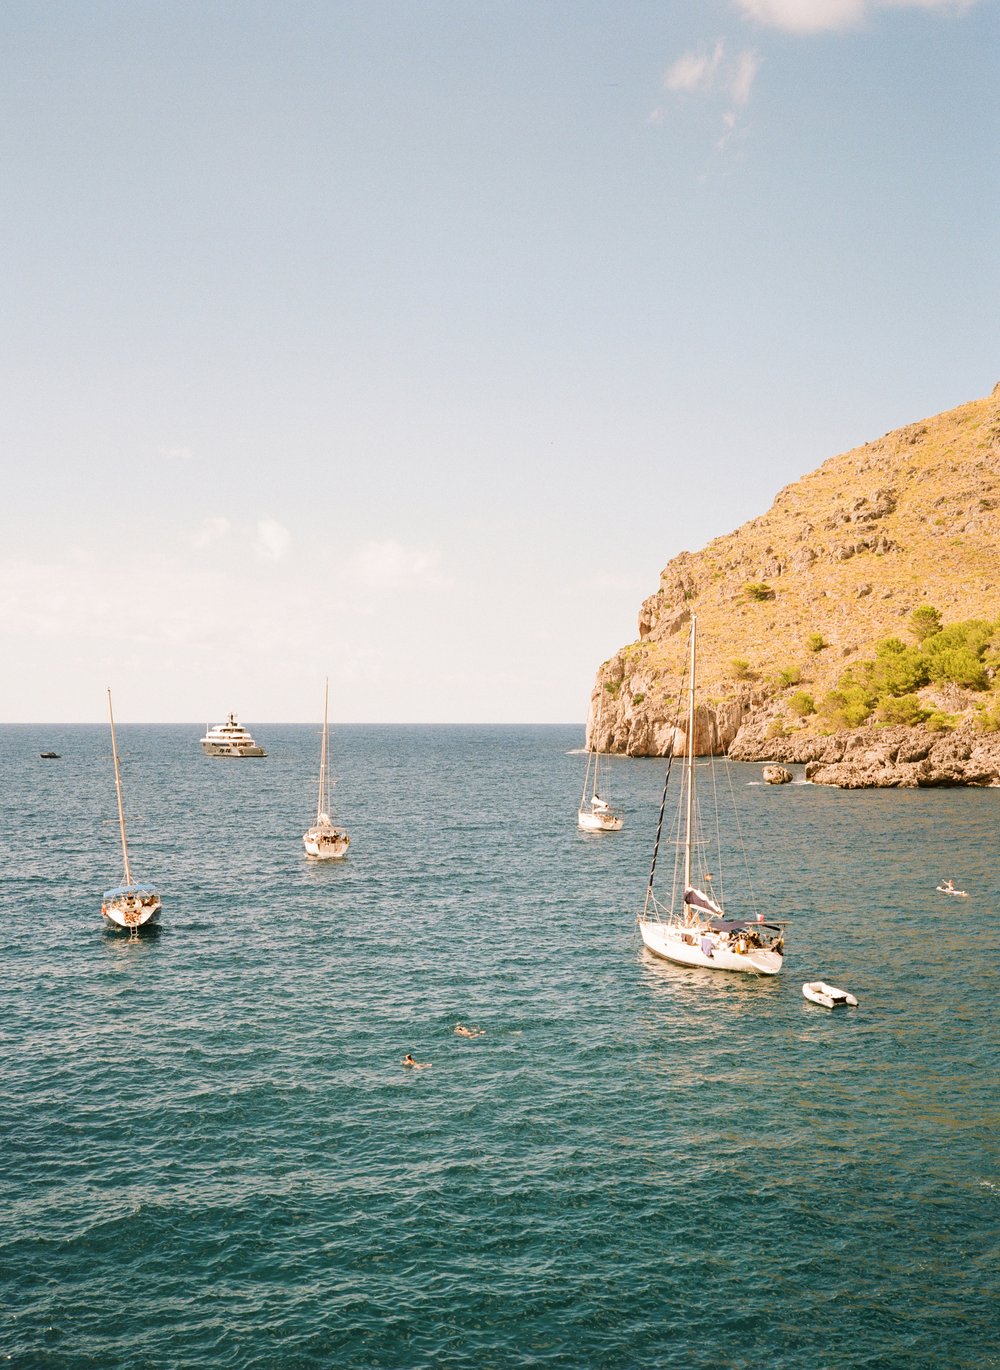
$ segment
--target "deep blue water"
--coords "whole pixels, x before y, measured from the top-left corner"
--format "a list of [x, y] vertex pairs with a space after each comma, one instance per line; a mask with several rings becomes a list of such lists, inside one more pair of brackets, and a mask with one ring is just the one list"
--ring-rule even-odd
[[[120, 727], [127, 818], [136, 877], [158, 882], [165, 902], [160, 936], [131, 943], [103, 932], [99, 895], [121, 872], [108, 732], [100, 728], [0, 728], [2, 830], [0, 1356], [15, 1367], [245, 1367], [980, 1367], [997, 1364], [1000, 1190], [996, 1028], [999, 791], [856, 792], [756, 785], [759, 767], [732, 767], [760, 906], [791, 921], [784, 973], [761, 982], [670, 967], [639, 950], [633, 928], [648, 869], [663, 763], [619, 759], [612, 778], [627, 819], [621, 835], [581, 835], [574, 824], [583, 771], [580, 728], [339, 728], [334, 739], [337, 811], [354, 839], [347, 863], [323, 868], [304, 861], [299, 837], [313, 816], [318, 729], [257, 726], [269, 758], [236, 763], [202, 757], [196, 727]], [[855, 991], [861, 1008], [832, 1015], [803, 1001], [801, 981], [819, 976]], [[934, 893], [945, 874], [975, 893], [967, 902]], [[400, 1068], [405, 1051], [434, 1064], [418, 1074]], [[486, 1029], [474, 1042], [453, 1034], [458, 1021]]]

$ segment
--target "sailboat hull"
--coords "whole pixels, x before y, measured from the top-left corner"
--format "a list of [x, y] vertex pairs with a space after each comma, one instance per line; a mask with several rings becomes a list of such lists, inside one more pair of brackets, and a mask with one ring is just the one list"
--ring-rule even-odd
[[783, 959], [781, 954], [769, 948], [754, 948], [742, 953], [727, 944], [720, 935], [709, 930], [650, 919], [640, 918], [638, 924], [644, 945], [653, 954], [677, 964], [713, 970], [758, 975], [775, 975], [781, 970]]
[[350, 836], [343, 830], [327, 831], [312, 829], [303, 835], [303, 842], [306, 855], [310, 860], [321, 861], [342, 860], [347, 856], [350, 843]]
[[605, 832], [613, 832], [620, 831], [623, 826], [623, 817], [612, 813], [595, 813], [580, 809], [578, 813], [578, 827], [584, 831]]
[[154, 905], [143, 905], [138, 909], [132, 904], [127, 904], [119, 901], [105, 902], [101, 910], [105, 924], [113, 931], [131, 933], [158, 923], [162, 903], [157, 899]]

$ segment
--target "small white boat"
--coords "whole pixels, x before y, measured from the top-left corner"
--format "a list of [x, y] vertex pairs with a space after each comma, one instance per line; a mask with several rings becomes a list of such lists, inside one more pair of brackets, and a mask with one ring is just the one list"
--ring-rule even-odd
[[123, 806], [119, 761], [117, 750], [110, 688], [108, 698], [119, 822], [123, 857], [123, 880], [119, 886], [106, 890], [102, 897], [101, 914], [111, 929], [137, 936], [141, 928], [154, 924], [158, 919], [161, 908], [161, 900], [154, 886], [134, 882], [131, 871], [127, 843]]
[[199, 742], [207, 755], [219, 757], [263, 757], [267, 755], [265, 749], [257, 745], [248, 730], [237, 722], [237, 718], [234, 712], [229, 713], [226, 723], [207, 728], [206, 734]]
[[832, 1009], [836, 1007], [851, 1006], [858, 1006], [858, 999], [848, 992], [821, 981], [804, 983], [802, 987], [803, 996], [808, 1000], [819, 1005]]
[[[764, 921], [764, 916], [753, 909], [752, 917], [733, 918], [726, 915], [721, 885], [703, 867], [696, 872], [695, 862], [701, 862], [705, 850], [717, 845], [704, 841], [699, 830], [694, 757], [695, 737], [696, 618], [692, 614], [688, 675], [688, 716], [686, 737], [684, 779], [682, 788], [683, 814], [678, 811], [673, 882], [669, 903], [660, 904], [654, 892], [654, 881], [673, 757], [672, 750], [668, 761], [645, 901], [636, 921], [645, 947], [655, 955], [680, 965], [723, 971], [768, 976], [780, 973], [784, 954], [784, 923]], [[747, 870], [747, 893], [753, 908], [753, 893]]]
[[316, 823], [303, 835], [303, 843], [307, 857], [313, 860], [338, 860], [346, 857], [350, 843], [350, 837], [346, 830], [332, 822], [329, 796], [328, 751], [328, 679], [325, 686], [323, 731], [322, 738]]
[[[601, 780], [602, 764], [602, 753], [597, 749], [589, 752], [578, 816], [578, 827], [584, 831], [599, 832], [613, 832], [622, 830], [624, 819], [599, 792], [603, 788], [607, 793], [607, 763], [603, 768], [605, 776], [603, 784]], [[599, 748], [600, 712], [599, 708], [596, 725], [597, 741]], [[590, 799], [586, 798], [590, 789]]]
[[951, 896], [965, 898], [969, 897], [968, 892], [956, 888], [949, 882], [940, 884], [936, 887], [937, 891]]

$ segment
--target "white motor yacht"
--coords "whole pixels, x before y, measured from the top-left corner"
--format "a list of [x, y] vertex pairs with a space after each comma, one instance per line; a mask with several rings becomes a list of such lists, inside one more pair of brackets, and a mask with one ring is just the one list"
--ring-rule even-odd
[[265, 749], [257, 745], [254, 739], [247, 729], [238, 723], [235, 713], [231, 712], [226, 722], [207, 729], [206, 734], [201, 740], [201, 746], [207, 755], [222, 757], [263, 757], [267, 755]]

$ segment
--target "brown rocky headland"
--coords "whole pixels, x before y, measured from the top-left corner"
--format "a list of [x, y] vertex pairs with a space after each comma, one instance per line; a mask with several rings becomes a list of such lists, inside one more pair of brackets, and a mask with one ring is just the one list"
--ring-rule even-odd
[[682, 552], [665, 566], [658, 589], [639, 608], [638, 639], [619, 651], [597, 671], [588, 722], [588, 746], [635, 755], [659, 755], [687, 748], [684, 732], [674, 726], [691, 612], [699, 622], [699, 694], [694, 743], [697, 754], [726, 752], [738, 760], [805, 764], [811, 781], [846, 786], [1000, 785], [1000, 384], [990, 396], [898, 430], [828, 461], [779, 493], [769, 511], [695, 553]]

